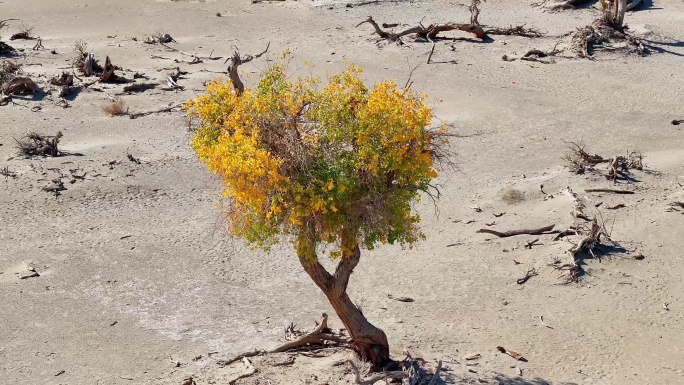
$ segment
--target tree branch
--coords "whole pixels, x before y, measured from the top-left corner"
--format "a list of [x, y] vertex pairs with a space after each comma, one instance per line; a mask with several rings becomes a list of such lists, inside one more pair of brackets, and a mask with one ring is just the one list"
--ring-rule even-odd
[[301, 265], [318, 287], [326, 294], [332, 289], [335, 281], [333, 277], [318, 261], [318, 259], [314, 252], [311, 256], [303, 255], [298, 255]]

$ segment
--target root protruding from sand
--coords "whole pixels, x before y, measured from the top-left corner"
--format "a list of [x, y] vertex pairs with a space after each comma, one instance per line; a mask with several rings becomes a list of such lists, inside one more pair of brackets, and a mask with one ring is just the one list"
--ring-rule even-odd
[[608, 21], [604, 17], [596, 20], [591, 24], [577, 30], [572, 36], [570, 46], [573, 53], [580, 58], [593, 58], [593, 52], [597, 49], [601, 48], [611, 50], [621, 49], [644, 56], [649, 53], [640, 38], [626, 33], [624, 28]]
[[306, 346], [313, 345], [323, 345], [331, 343], [338, 345], [344, 345], [350, 342], [346, 339], [334, 334], [328, 327], [327, 323], [328, 315], [324, 312], [321, 322], [313, 331], [302, 336], [292, 341], [287, 342], [268, 352], [273, 353], [285, 352], [299, 349]]
[[595, 252], [605, 242], [616, 245], [611, 239], [604, 225], [598, 223], [595, 217], [590, 226], [579, 229], [579, 232], [586, 234], [579, 243], [572, 246], [568, 251], [569, 257], [569, 261], [563, 264], [559, 261], [553, 264], [556, 269], [565, 272], [565, 284], [581, 282], [584, 271], [581, 266], [582, 260], [582, 254], [588, 254], [595, 259]]
[[639, 170], [643, 170], [644, 166], [643, 161], [644, 156], [640, 152], [636, 151], [628, 152], [626, 156], [615, 156], [612, 158], [605, 158], [599, 155], [590, 155], [587, 150], [584, 144], [580, 142], [569, 142], [569, 152], [561, 158], [568, 162], [567, 167], [576, 174], [582, 174], [587, 170], [593, 170], [599, 164], [604, 163], [608, 163], [608, 170], [606, 178], [615, 182], [619, 179], [629, 179], [627, 174], [634, 169]]

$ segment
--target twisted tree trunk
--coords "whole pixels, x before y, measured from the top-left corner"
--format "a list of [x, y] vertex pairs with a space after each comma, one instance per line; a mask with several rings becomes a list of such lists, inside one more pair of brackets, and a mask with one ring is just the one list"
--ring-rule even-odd
[[342, 242], [344, 246], [342, 256], [334, 274], [330, 274], [317, 260], [315, 253], [309, 253], [309, 255], [299, 255], [300, 262], [304, 269], [316, 284], [324, 293], [350, 335], [353, 346], [362, 360], [370, 362], [377, 368], [383, 367], [390, 361], [389, 352], [389, 346], [385, 332], [371, 324], [365, 317], [360, 309], [351, 301], [346, 291], [350, 276], [360, 259], [360, 250], [357, 242], [350, 237], [343, 237]]

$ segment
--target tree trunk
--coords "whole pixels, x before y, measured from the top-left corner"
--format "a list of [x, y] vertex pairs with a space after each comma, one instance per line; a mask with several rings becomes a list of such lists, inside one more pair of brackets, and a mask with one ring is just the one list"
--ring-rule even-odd
[[624, 21], [627, 5], [627, 0], [615, 0], [616, 2], [616, 13], [615, 17], [614, 22], [617, 27], [622, 28]]
[[[299, 255], [300, 262], [304, 269], [316, 284], [324, 293], [350, 335], [354, 347], [362, 360], [370, 362], [378, 369], [390, 362], [388, 341], [384, 332], [370, 323], [365, 317], [362, 312], [350, 299], [346, 291], [350, 275], [360, 259], [360, 251], [355, 242], [353, 247], [344, 248], [341, 259], [334, 274], [330, 274], [317, 260], [315, 253], [307, 253], [310, 255]], [[349, 244], [343, 240], [343, 244]]]

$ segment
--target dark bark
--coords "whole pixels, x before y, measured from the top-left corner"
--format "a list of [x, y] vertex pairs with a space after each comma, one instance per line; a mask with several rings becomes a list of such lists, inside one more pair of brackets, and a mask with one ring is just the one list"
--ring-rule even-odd
[[349, 242], [349, 237], [343, 237], [343, 244], [354, 246], [346, 247], [334, 274], [330, 274], [318, 261], [315, 254], [299, 256], [300, 262], [304, 269], [316, 284], [324, 293], [350, 335], [352, 344], [362, 360], [370, 362], [377, 368], [383, 367], [390, 361], [389, 352], [389, 346], [385, 332], [371, 324], [365, 317], [360, 309], [351, 301], [346, 291], [349, 279], [360, 259], [360, 250], [356, 242]]

